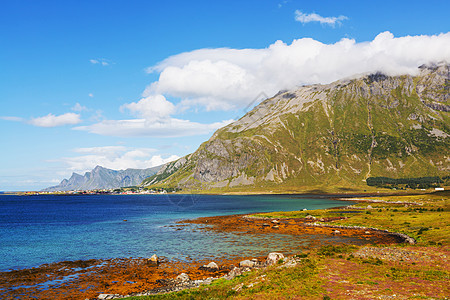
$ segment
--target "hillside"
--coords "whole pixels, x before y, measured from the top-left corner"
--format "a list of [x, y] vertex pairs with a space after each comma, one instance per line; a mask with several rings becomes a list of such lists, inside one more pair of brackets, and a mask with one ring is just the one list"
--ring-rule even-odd
[[421, 66], [417, 76], [406, 75], [393, 77], [378, 73], [364, 76], [354, 79], [342, 80], [326, 85], [313, 85], [279, 93], [275, 96], [264, 101], [237, 121], [219, 130], [195, 152], [176, 161], [164, 165], [159, 172], [143, 181], [143, 186], [158, 186], [177, 187], [185, 190], [236, 191], [338, 191], [355, 189], [360, 190], [366, 187], [365, 181], [368, 177], [383, 176], [395, 178], [430, 176], [446, 176], [450, 173], [449, 64], [442, 64]]
[[59, 185], [47, 188], [43, 191], [59, 191], [82, 190], [107, 189], [117, 188], [136, 185], [140, 184], [144, 179], [156, 173], [160, 168], [160, 166], [146, 169], [129, 169], [117, 171], [97, 166], [90, 172], [86, 172], [84, 176], [76, 173], [73, 173], [69, 179], [63, 179]]

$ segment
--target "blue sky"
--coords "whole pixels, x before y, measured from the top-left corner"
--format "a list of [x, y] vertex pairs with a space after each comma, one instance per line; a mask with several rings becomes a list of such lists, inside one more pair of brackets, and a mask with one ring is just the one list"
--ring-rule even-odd
[[2, 0], [0, 4], [0, 129], [2, 144], [0, 151], [0, 190], [38, 190], [58, 183], [73, 172], [82, 173], [98, 165], [116, 169], [149, 167], [191, 153], [217, 129], [244, 114], [248, 105], [262, 93], [271, 96], [279, 90], [309, 83], [325, 83], [350, 75], [381, 70], [391, 74], [414, 73], [417, 65], [429, 61], [450, 60], [449, 1], [132, 1], [44, 1]]

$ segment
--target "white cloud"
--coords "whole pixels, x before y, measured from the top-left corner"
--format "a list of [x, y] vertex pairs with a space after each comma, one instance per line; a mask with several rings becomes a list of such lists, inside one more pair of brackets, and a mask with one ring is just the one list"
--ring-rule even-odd
[[302, 12], [296, 9], [295, 14], [295, 20], [300, 22], [304, 24], [312, 22], [318, 22], [321, 24], [329, 25], [333, 27], [337, 24], [341, 25], [341, 21], [347, 20], [349, 18], [348, 17], [341, 15], [337, 17], [323, 17], [315, 13], [307, 14]]
[[8, 121], [20, 122], [24, 121], [24, 119], [20, 117], [10, 116], [1, 116], [0, 119]]
[[70, 109], [77, 112], [87, 111], [89, 109], [85, 106], [80, 105], [82, 104], [77, 103]]
[[102, 59], [89, 59], [90, 63], [94, 64], [98, 64], [103, 66], [107, 66], [111, 64], [111, 62], [109, 60], [101, 58]]
[[93, 98], [95, 96], [91, 93], [90, 93], [87, 95], [91, 98]]
[[68, 113], [61, 115], [57, 116], [50, 113], [51, 114], [49, 114], [45, 116], [36, 118], [32, 118], [29, 122], [31, 124], [35, 126], [42, 127], [54, 127], [68, 125], [72, 125], [77, 124], [81, 122], [80, 115], [75, 113]]
[[[130, 112], [137, 119], [106, 120], [87, 126], [73, 128], [101, 135], [126, 137], [131, 136], [176, 137], [207, 134], [231, 122], [233, 120], [205, 124], [174, 118], [174, 113], [195, 107], [201, 107], [207, 110], [227, 110], [246, 107], [262, 94], [271, 96], [281, 90], [290, 89], [306, 84], [327, 83], [357, 74], [380, 71], [389, 75], [414, 74], [418, 71], [417, 67], [424, 63], [445, 61], [450, 62], [450, 33], [428, 36], [408, 36], [396, 38], [389, 32], [383, 32], [376, 36], [373, 41], [357, 43], [354, 39], [344, 38], [335, 43], [325, 44], [310, 38], [296, 39], [290, 45], [278, 40], [264, 49], [232, 49], [228, 48], [202, 49], [171, 56], [154, 66], [148, 68], [147, 72], [159, 72], [159, 79], [148, 86], [143, 93], [143, 98], [138, 101], [122, 105], [121, 110]], [[172, 96], [180, 100], [176, 106], [166, 99]]]
[[171, 102], [167, 101], [163, 95], [153, 95], [141, 99], [140, 101], [127, 104], [123, 105], [120, 109], [127, 109], [134, 114], [139, 117], [145, 118], [147, 121], [151, 122], [163, 120], [175, 112], [175, 106]]
[[72, 172], [84, 173], [91, 170], [98, 165], [109, 169], [120, 170], [131, 168], [142, 169], [153, 167], [178, 159], [179, 157], [175, 155], [171, 155], [165, 158], [160, 155], [153, 155], [156, 150], [149, 148], [130, 148], [122, 146], [107, 146], [103, 147], [81, 148], [74, 149], [74, 152], [83, 154], [79, 156], [62, 158], [62, 160], [68, 167], [66, 168]]
[[125, 137], [136, 136], [163, 137], [178, 137], [208, 134], [232, 122], [234, 120], [230, 120], [208, 124], [204, 124], [190, 121], [173, 118], [167, 118], [163, 121], [159, 122], [148, 121], [145, 119], [117, 120], [106, 120], [92, 125], [75, 127], [74, 130], [82, 130], [101, 135]]
[[[418, 71], [417, 67], [424, 63], [444, 61], [450, 62], [450, 33], [428, 36], [408, 36], [395, 38], [390, 32], [382, 32], [373, 41], [356, 43], [353, 39], [344, 38], [334, 44], [325, 44], [310, 38], [296, 39], [290, 45], [278, 40], [265, 49], [231, 49], [227, 48], [201, 49], [172, 56], [154, 66], [148, 68], [147, 72], [160, 72], [159, 80], [149, 85], [143, 93], [144, 98], [156, 95], [174, 96], [181, 99], [181, 105], [187, 107], [200, 106], [210, 110], [221, 110], [245, 107], [262, 92], [271, 96], [280, 90], [291, 89], [304, 84], [327, 83], [357, 74], [380, 71], [390, 75], [414, 74]], [[143, 127], [142, 121], [135, 121], [140, 123], [132, 126]]]

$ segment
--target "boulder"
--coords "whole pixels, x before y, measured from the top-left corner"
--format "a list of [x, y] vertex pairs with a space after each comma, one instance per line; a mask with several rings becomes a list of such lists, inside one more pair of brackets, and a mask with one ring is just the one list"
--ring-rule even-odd
[[334, 229], [333, 234], [340, 234], [340, 231], [339, 230], [335, 230]]
[[203, 265], [202, 267], [203, 269], [214, 270], [218, 270], [219, 268], [219, 267], [215, 262], [211, 262], [206, 265]]
[[270, 252], [266, 260], [266, 265], [273, 265], [277, 263], [280, 259], [284, 259], [285, 258], [283, 254], [281, 253], [272, 252], [271, 254]]
[[158, 263], [159, 259], [157, 255], [155, 254], [153, 254], [148, 260], [153, 263]]
[[245, 261], [241, 261], [239, 264], [240, 267], [245, 267], [252, 268], [256, 266], [256, 262], [255, 261], [247, 260], [243, 260]]
[[274, 220], [271, 221], [272, 223], [277, 224], [279, 223], [279, 221], [274, 219]]
[[239, 268], [235, 267], [224, 277], [229, 280], [230, 280], [238, 276], [242, 275], [242, 270]]
[[190, 281], [190, 279], [189, 275], [186, 274], [186, 273], [183, 273], [179, 274], [176, 278], [176, 280], [182, 282], [182, 283]]
[[314, 220], [317, 218], [311, 215], [308, 215], [304, 218], [310, 220]]

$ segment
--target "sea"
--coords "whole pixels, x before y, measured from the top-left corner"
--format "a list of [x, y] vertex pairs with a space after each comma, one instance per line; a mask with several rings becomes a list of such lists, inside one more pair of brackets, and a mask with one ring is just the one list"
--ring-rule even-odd
[[274, 251], [293, 251], [297, 248], [307, 247], [314, 239], [336, 239], [336, 242], [346, 242], [346, 237], [314, 236], [309, 235], [295, 237], [278, 234], [269, 235], [222, 233], [198, 230], [193, 224], [186, 228], [175, 226], [177, 221], [200, 217], [263, 212], [323, 209], [351, 204], [352, 202], [335, 200], [328, 196], [298, 195], [191, 195], [169, 194], [151, 194], [147, 195], [36, 195], [32, 196], [0, 195], [0, 271], [37, 267], [43, 264], [71, 260], [149, 257], [154, 254], [167, 259], [185, 261], [228, 256], [232, 255], [241, 257], [262, 255]]

